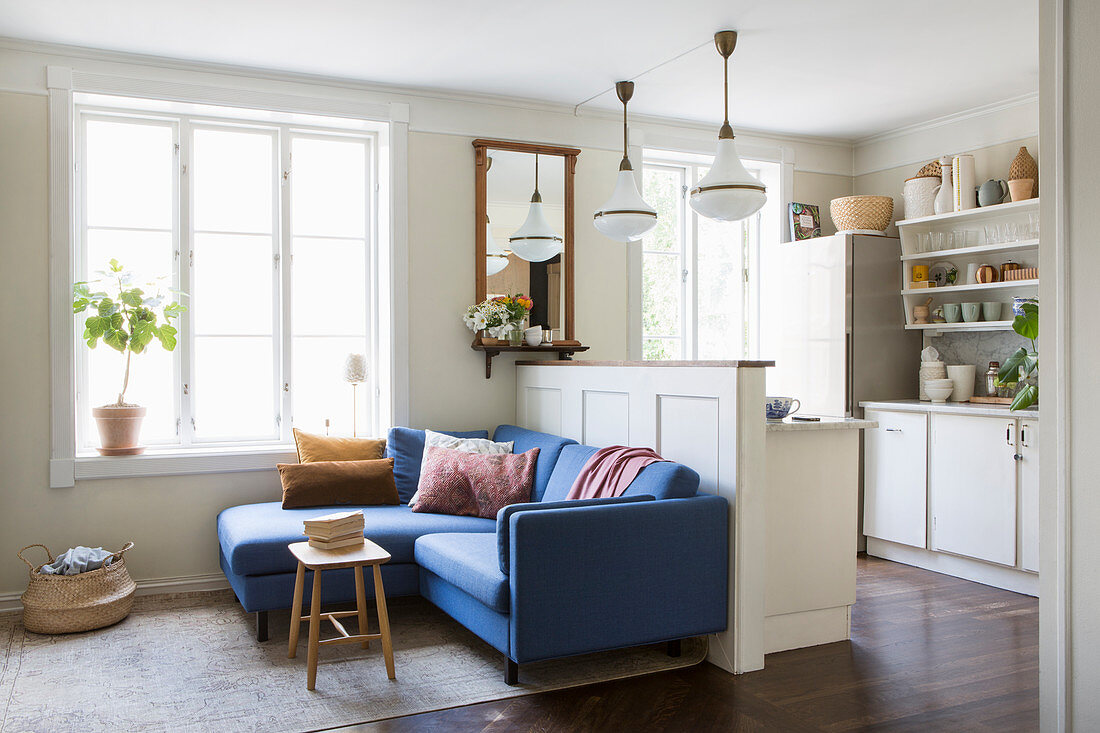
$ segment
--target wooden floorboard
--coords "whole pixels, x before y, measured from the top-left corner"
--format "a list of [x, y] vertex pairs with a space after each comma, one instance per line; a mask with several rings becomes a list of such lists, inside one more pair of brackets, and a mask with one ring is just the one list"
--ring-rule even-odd
[[875, 731], [899, 732], [966, 731], [1007, 733], [1038, 730], [1038, 606], [1037, 599], [874, 558], [861, 557], [858, 564], [858, 593], [852, 621], [852, 641], [768, 655], [765, 670], [734, 677], [709, 664], [634, 678], [438, 711], [352, 727], [347, 730], [395, 733], [410, 731], [541, 731], [780, 731], [792, 733]]

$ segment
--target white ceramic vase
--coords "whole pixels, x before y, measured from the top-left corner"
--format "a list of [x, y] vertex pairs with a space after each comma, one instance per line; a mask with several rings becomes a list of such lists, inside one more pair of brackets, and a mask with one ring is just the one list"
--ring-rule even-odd
[[935, 201], [936, 193], [941, 181], [940, 177], [925, 176], [906, 179], [903, 189], [904, 209], [904, 219], [913, 219], [933, 215], [935, 211]]
[[953, 183], [951, 158], [945, 157], [941, 159], [942, 180], [941, 185], [934, 189], [934, 213], [939, 214], [948, 213], [954, 211]]
[[953, 402], [968, 402], [974, 394], [976, 369], [976, 365], [952, 365], [946, 367], [947, 377], [952, 380], [954, 387], [949, 399]]

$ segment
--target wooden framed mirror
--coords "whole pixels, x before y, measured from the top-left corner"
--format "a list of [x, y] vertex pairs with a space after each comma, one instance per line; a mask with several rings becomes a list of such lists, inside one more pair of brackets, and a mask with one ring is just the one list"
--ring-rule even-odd
[[[575, 224], [574, 189], [575, 170], [579, 149], [540, 144], [498, 140], [478, 139], [472, 142], [475, 152], [475, 303], [497, 295], [523, 294], [535, 300], [529, 318], [529, 325], [552, 331], [551, 341], [535, 346], [511, 346], [478, 334], [471, 347], [486, 354], [486, 377], [491, 376], [491, 358], [504, 351], [555, 351], [560, 359], [568, 359], [576, 352], [587, 350], [576, 338], [574, 316], [574, 228]], [[532, 260], [530, 251], [520, 250], [524, 242], [510, 241], [524, 225], [537, 189], [546, 220], [556, 239], [532, 243], [540, 251]]]

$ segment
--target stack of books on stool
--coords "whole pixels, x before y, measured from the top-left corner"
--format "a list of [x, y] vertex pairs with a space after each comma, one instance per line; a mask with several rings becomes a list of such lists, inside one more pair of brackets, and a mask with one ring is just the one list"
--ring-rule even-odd
[[362, 545], [364, 541], [364, 530], [365, 526], [362, 511], [340, 512], [304, 521], [304, 532], [308, 537], [308, 545], [320, 549], [334, 549]]

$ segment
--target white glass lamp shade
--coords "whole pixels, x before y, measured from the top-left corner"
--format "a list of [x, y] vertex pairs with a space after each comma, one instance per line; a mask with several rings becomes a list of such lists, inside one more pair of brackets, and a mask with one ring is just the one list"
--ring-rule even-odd
[[524, 260], [531, 262], [543, 262], [563, 252], [563, 240], [551, 227], [544, 214], [541, 196], [531, 202], [528, 215], [524, 223], [509, 240], [511, 251]]
[[367, 365], [365, 355], [352, 353], [347, 356], [344, 369], [344, 380], [350, 383], [355, 384], [366, 382], [367, 377]]
[[721, 138], [718, 143], [717, 155], [710, 170], [691, 191], [689, 202], [691, 207], [702, 216], [720, 221], [738, 221], [756, 213], [766, 202], [765, 186], [746, 169], [739, 158], [732, 138]]
[[505, 269], [508, 265], [508, 251], [497, 244], [490, 231], [487, 224], [486, 231], [486, 272], [488, 277], [497, 274]]
[[609, 200], [598, 210], [594, 213], [594, 226], [598, 231], [616, 241], [627, 242], [639, 239], [654, 228], [657, 222], [657, 212], [645, 202], [638, 190], [633, 172], [629, 170], [620, 170], [615, 187]]

